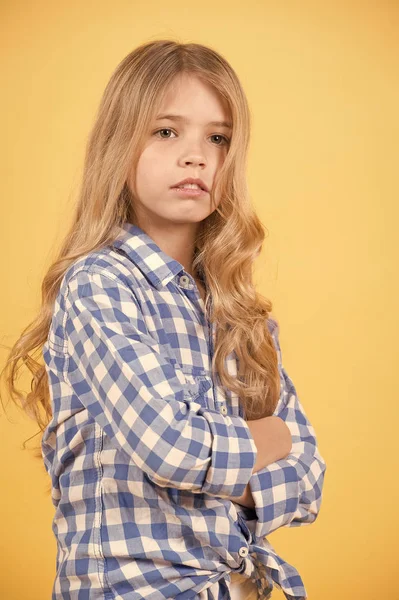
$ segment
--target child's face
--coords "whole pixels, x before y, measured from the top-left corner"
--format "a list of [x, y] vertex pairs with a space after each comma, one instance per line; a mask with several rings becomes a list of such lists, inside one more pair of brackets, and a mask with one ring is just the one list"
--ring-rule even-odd
[[[226, 156], [232, 131], [226, 127], [208, 124], [213, 121], [230, 121], [230, 116], [224, 101], [212, 88], [195, 77], [184, 74], [175, 79], [174, 86], [170, 87], [158, 114], [183, 115], [187, 122], [167, 119], [154, 120], [151, 125], [145, 145], [137, 166], [135, 181], [129, 181], [135, 196], [134, 205], [139, 225], [149, 221], [157, 225], [184, 224], [196, 231], [199, 223], [215, 210], [211, 205], [209, 192], [200, 197], [184, 197], [171, 187], [187, 177], [200, 178], [211, 191], [215, 176]], [[220, 203], [220, 198], [215, 198], [216, 207]]]

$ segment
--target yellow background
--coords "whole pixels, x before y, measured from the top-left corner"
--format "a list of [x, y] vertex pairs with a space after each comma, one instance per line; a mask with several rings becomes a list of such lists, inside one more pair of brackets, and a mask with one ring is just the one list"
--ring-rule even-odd
[[[397, 276], [399, 93], [399, 4], [394, 1], [237, 2], [129, 1], [64, 2], [3, 0], [0, 10], [1, 62], [1, 218], [0, 222], [1, 282], [0, 342], [9, 346], [38, 312], [41, 280], [66, 229], [82, 166], [84, 145], [103, 90], [117, 63], [139, 43], [163, 37], [207, 44], [222, 52], [236, 70], [247, 93], [254, 120], [248, 174], [253, 203], [269, 233], [255, 273], [261, 293], [274, 300], [274, 310], [280, 321], [283, 361], [315, 430], [327, 470], [319, 519], [310, 526], [279, 529], [268, 538], [279, 554], [301, 572], [310, 600], [399, 599], [397, 579], [398, 491], [398, 455], [395, 442], [398, 415], [397, 368], [398, 311]], [[50, 600], [55, 570], [56, 543], [51, 528], [54, 507], [45, 491], [50, 481], [42, 464], [20, 446], [38, 427], [9, 403], [8, 418], [1, 416], [1, 556], [0, 597], [9, 600]], [[29, 379], [22, 379], [21, 388], [29, 390]], [[276, 589], [272, 598], [283, 599], [283, 594]], [[39, 435], [27, 444], [36, 445]]]

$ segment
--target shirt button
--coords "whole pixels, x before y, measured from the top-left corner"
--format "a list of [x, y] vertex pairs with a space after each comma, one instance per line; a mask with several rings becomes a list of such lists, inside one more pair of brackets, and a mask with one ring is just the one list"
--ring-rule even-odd
[[240, 556], [245, 557], [248, 555], [248, 548], [246, 547], [241, 547], [239, 550], [239, 552]]
[[189, 278], [187, 276], [183, 275], [182, 275], [179, 280], [180, 284], [184, 287], [186, 287], [187, 286], [189, 282]]
[[220, 410], [223, 415], [226, 415], [228, 411], [227, 407], [224, 405], [223, 405]]

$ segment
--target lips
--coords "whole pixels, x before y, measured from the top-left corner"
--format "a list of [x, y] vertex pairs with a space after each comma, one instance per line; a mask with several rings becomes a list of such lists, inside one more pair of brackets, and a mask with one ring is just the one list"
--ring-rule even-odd
[[172, 188], [177, 188], [185, 184], [197, 184], [203, 190], [207, 192], [209, 192], [208, 188], [204, 182], [201, 179], [197, 178], [187, 178], [173, 185]]

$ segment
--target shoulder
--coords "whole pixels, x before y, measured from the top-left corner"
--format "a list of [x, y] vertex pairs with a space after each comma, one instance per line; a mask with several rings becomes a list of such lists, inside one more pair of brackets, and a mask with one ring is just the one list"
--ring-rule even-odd
[[49, 345], [56, 349], [60, 348], [64, 351], [65, 345], [67, 321], [76, 319], [76, 311], [71, 310], [72, 306], [82, 308], [82, 301], [92, 316], [102, 318], [107, 315], [108, 322], [114, 322], [125, 321], [127, 317], [135, 318], [141, 313], [140, 304], [137, 299], [135, 290], [137, 282], [128, 259], [120, 256], [109, 247], [105, 247], [88, 253], [79, 257], [67, 268], [62, 278], [53, 303], [52, 314], [48, 337]]
[[280, 326], [278, 320], [273, 317], [269, 316], [267, 321], [268, 329], [272, 338], [277, 354], [278, 359], [278, 363], [281, 364], [282, 359], [280, 341], [279, 334], [280, 336]]
[[278, 335], [279, 331], [279, 324], [277, 320], [273, 317], [269, 316], [267, 320], [267, 324], [270, 334], [274, 335]]
[[71, 289], [76, 289], [76, 283], [102, 279], [106, 287], [107, 282], [114, 282], [114, 285], [121, 286], [131, 291], [137, 287], [138, 283], [131, 267], [131, 261], [116, 252], [110, 247], [107, 247], [92, 251], [80, 257], [68, 267], [62, 279], [60, 286], [60, 294], [65, 295], [69, 293]]

